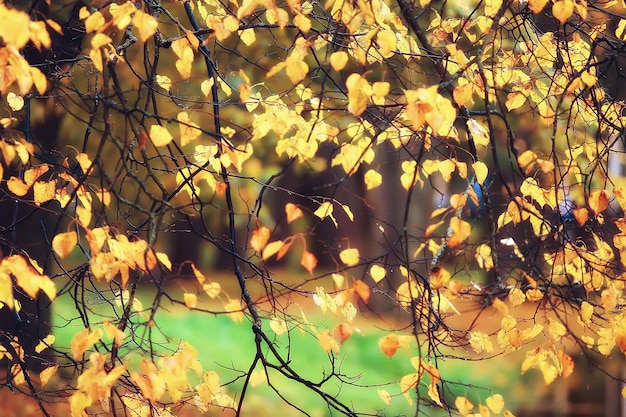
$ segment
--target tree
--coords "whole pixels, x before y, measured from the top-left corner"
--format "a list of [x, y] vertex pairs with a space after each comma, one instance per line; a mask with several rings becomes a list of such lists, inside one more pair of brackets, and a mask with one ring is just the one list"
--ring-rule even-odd
[[[191, 409], [247, 415], [250, 392], [260, 383], [268, 384], [277, 400], [307, 415], [300, 398], [285, 394], [278, 380], [304, 387], [325, 404], [330, 415], [374, 414], [341, 394], [342, 387], [353, 386], [379, 393], [381, 410], [402, 400], [415, 415], [427, 405], [465, 415], [474, 412], [508, 415], [505, 392], [490, 393], [479, 406], [441, 372], [442, 359], [479, 359], [525, 352], [521, 373], [536, 367], [548, 385], [573, 373], [572, 349], [580, 349], [592, 362], [626, 349], [623, 252], [626, 243], [621, 70], [626, 24], [621, 3], [562, 0], [446, 2], [370, 1], [135, 1], [31, 1], [0, 4], [0, 92], [2, 96], [2, 205], [0, 289], [3, 352], [7, 362], [4, 384], [34, 397], [45, 416], [62, 397], [75, 417], [100, 410], [117, 415], [171, 415]], [[159, 318], [178, 306], [203, 314], [207, 323], [224, 315], [248, 328], [255, 353], [231, 381], [224, 378], [228, 363], [205, 370], [198, 363], [198, 348], [182, 342], [173, 349], [159, 329]], [[389, 325], [375, 347], [398, 367], [397, 351], [406, 347], [412, 370], [392, 384], [382, 381], [363, 383], [342, 369], [352, 356], [342, 354], [359, 321], [378, 320]], [[313, 373], [299, 361], [292, 340], [301, 333], [329, 358], [325, 367]], [[49, 311], [70, 301], [74, 309], [63, 325], [81, 323], [68, 347], [56, 339]], [[326, 320], [307, 319], [306, 299], [326, 314]], [[207, 273], [210, 266], [226, 269], [234, 286]], [[296, 277], [279, 272], [287, 264], [304, 272]], [[235, 345], [226, 335], [210, 335]]]

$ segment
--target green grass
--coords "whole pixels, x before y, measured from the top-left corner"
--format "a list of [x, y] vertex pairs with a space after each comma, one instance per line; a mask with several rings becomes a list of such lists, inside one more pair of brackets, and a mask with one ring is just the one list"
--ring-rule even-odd
[[[324, 390], [345, 402], [359, 412], [390, 416], [413, 415], [414, 410], [400, 394], [399, 379], [414, 371], [409, 359], [417, 354], [414, 345], [411, 353], [401, 348], [391, 360], [378, 349], [378, 339], [387, 334], [375, 326], [386, 327], [383, 323], [359, 322], [360, 329], [347, 340], [334, 360], [336, 372], [342, 374], [344, 382], [334, 378], [323, 386]], [[155, 317], [156, 326], [151, 328], [153, 340], [160, 344], [162, 351], [174, 350], [182, 340], [198, 349], [200, 360], [205, 370], [214, 370], [220, 375], [222, 383], [231, 382], [228, 389], [231, 395], [239, 398], [243, 384], [243, 374], [251, 365], [256, 353], [254, 338], [249, 320], [237, 325], [226, 315], [215, 315], [199, 312], [192, 312], [180, 306], [163, 305]], [[454, 394], [447, 396], [452, 404], [456, 395], [465, 395], [477, 404], [496, 391], [506, 396], [519, 377], [519, 363], [496, 358], [490, 361], [441, 360], [438, 364], [442, 377], [448, 381], [464, 385], [448, 384]], [[332, 369], [331, 361], [307, 325], [304, 332], [296, 328], [279, 336], [270, 330], [269, 322], [264, 322], [263, 327], [285, 358], [289, 350], [290, 366], [304, 377], [314, 381], [321, 381]], [[294, 416], [301, 414], [285, 405], [266, 382], [247, 391], [244, 416]], [[271, 381], [280, 394], [314, 416], [329, 416], [326, 403], [308, 389], [297, 382], [288, 380], [274, 371], [270, 375]], [[68, 322], [69, 318], [77, 317], [72, 301], [66, 296], [55, 302], [54, 318], [56, 346], [68, 346], [72, 336], [83, 327], [79, 320]], [[325, 315], [315, 309], [306, 314], [321, 332], [327, 325], [330, 329], [339, 319], [329, 313]], [[107, 304], [101, 303], [90, 306], [97, 313], [114, 318], [113, 309]], [[378, 389], [384, 389], [394, 396], [390, 406], [386, 406], [379, 397]], [[137, 366], [142, 354], [134, 353], [130, 356], [130, 367]], [[135, 335], [139, 336], [150, 327], [135, 327]], [[145, 307], [152, 301], [147, 292], [142, 296]], [[427, 410], [427, 415], [437, 415], [435, 408]], [[136, 321], [145, 323], [145, 319], [137, 315]], [[426, 393], [427, 380], [421, 386]], [[263, 351], [271, 358], [266, 346]], [[509, 402], [510, 407], [516, 406]]]

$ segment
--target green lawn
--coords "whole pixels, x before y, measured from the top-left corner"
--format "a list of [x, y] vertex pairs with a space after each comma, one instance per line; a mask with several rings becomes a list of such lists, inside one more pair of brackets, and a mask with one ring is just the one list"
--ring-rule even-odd
[[[390, 416], [413, 415], [414, 410], [400, 394], [399, 379], [414, 370], [409, 359], [417, 354], [414, 345], [411, 353], [401, 348], [391, 360], [378, 349], [378, 339], [387, 334], [376, 326], [385, 327], [383, 323], [359, 322], [359, 329], [345, 342], [335, 360], [336, 371], [344, 376], [344, 382], [334, 379], [323, 385], [326, 391], [352, 406], [359, 412]], [[243, 384], [242, 371], [249, 369], [255, 355], [254, 337], [248, 320], [238, 325], [226, 315], [215, 315], [190, 311], [181, 306], [163, 305], [155, 319], [157, 325], [151, 328], [153, 340], [159, 342], [164, 350], [174, 349], [180, 341], [186, 341], [197, 349], [204, 369], [217, 371], [223, 383], [231, 381], [229, 392], [238, 398]], [[453, 404], [454, 395], [465, 395], [476, 404], [493, 393], [502, 393], [509, 401], [508, 406], [514, 409], [515, 405], [506, 395], [514, 391], [519, 379], [519, 362], [496, 359], [489, 361], [442, 360], [438, 364], [443, 378], [451, 382], [461, 382], [464, 386], [449, 384], [454, 393], [450, 398]], [[332, 367], [328, 356], [311, 333], [292, 328], [290, 332], [277, 336], [270, 328], [269, 323], [263, 323], [268, 336], [275, 338], [279, 350], [286, 354], [289, 349], [290, 366], [315, 382], [322, 380]], [[283, 416], [300, 415], [297, 411], [285, 405], [266, 383], [248, 390], [244, 415], [257, 416]], [[315, 416], [329, 415], [325, 402], [300, 384], [273, 373], [269, 377], [280, 394]], [[79, 320], [67, 321], [77, 315], [68, 295], [55, 302], [54, 318], [56, 346], [69, 346], [70, 338], [83, 327]], [[311, 309], [306, 316], [320, 331], [335, 324], [338, 319], [328, 312], [325, 316], [317, 309]], [[379, 397], [378, 389], [385, 389], [394, 397], [390, 406], [386, 406]], [[110, 306], [103, 303], [90, 306], [99, 313], [112, 316]], [[130, 366], [136, 366], [142, 355], [133, 354]], [[141, 336], [149, 326], [136, 327], [135, 336]], [[152, 301], [147, 292], [141, 297], [145, 307]], [[437, 410], [424, 410], [429, 415], [437, 415]], [[136, 316], [137, 322], [145, 322], [144, 318]], [[425, 380], [422, 387], [425, 393], [428, 384]]]

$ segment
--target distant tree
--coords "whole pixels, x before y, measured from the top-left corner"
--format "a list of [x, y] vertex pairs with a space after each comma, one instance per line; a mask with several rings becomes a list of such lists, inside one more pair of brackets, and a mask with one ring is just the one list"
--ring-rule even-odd
[[[405, 402], [407, 413], [421, 413], [427, 405], [457, 414], [507, 415], [506, 392], [492, 393], [480, 404], [457, 388], [440, 369], [442, 359], [472, 359], [478, 371], [482, 359], [526, 351], [520, 372], [538, 368], [546, 383], [560, 383], [574, 371], [574, 348], [593, 361], [626, 349], [625, 284], [626, 219], [623, 64], [626, 23], [624, 3], [563, 0], [407, 1], [347, 0], [137, 1], [30, 0], [0, 3], [1, 185], [0, 340], [7, 365], [3, 385], [35, 397], [44, 416], [63, 398], [74, 417], [103, 411], [116, 415], [173, 415], [188, 409], [250, 415], [247, 404], [254, 385], [268, 384], [277, 400], [307, 415], [300, 398], [284, 393], [277, 380], [304, 387], [326, 404], [329, 415], [377, 414], [340, 393], [349, 384], [379, 395], [381, 414], [390, 403]], [[257, 353], [232, 381], [221, 376], [228, 362], [203, 370], [196, 359], [206, 354], [183, 342], [173, 348], [160, 330], [158, 318], [179, 306], [205, 314], [207, 323], [225, 314], [248, 328]], [[389, 332], [374, 346], [391, 359], [400, 348], [408, 350], [413, 370], [396, 381], [361, 382], [341, 369], [354, 358], [342, 352], [361, 320], [387, 324]], [[291, 343], [300, 331], [329, 356], [327, 367], [313, 371], [292, 359], [302, 354]], [[55, 330], [81, 323], [69, 346], [54, 340]], [[323, 323], [307, 318], [306, 301], [328, 315]], [[49, 311], [72, 303], [72, 314], [55, 321]], [[234, 346], [242, 341], [208, 334], [207, 351], [217, 337]], [[231, 276], [236, 285], [212, 277], [216, 268]]]

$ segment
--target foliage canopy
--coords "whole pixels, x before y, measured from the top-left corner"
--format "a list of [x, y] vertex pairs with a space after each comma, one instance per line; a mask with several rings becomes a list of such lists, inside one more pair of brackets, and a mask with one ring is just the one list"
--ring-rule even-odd
[[[339, 395], [343, 385], [361, 386], [357, 377], [342, 373], [343, 346], [367, 320], [387, 323], [387, 333], [373, 346], [396, 363], [398, 350], [407, 350], [412, 371], [397, 380], [361, 385], [380, 396], [380, 410], [401, 400], [415, 414], [438, 408], [460, 414], [509, 415], [505, 393], [491, 393], [478, 404], [458, 392], [440, 369], [441, 360], [490, 358], [524, 352], [520, 372], [538, 368], [547, 385], [574, 373], [573, 352], [580, 350], [591, 360], [626, 349], [624, 298], [626, 236], [624, 162], [624, 92], [620, 89], [626, 31], [625, 4], [617, 1], [529, 0], [432, 1], [374, 0], [110, 1], [0, 2], [1, 177], [0, 310], [21, 325], [4, 327], [0, 336], [7, 367], [5, 384], [35, 397], [43, 414], [61, 397], [76, 417], [101, 410], [116, 415], [173, 415], [185, 408], [246, 414], [248, 392], [266, 383], [281, 402], [308, 415], [297, 399], [285, 396], [275, 380], [304, 386], [325, 403], [330, 416], [376, 414]], [[250, 329], [256, 353], [233, 381], [223, 379], [220, 366], [204, 370], [195, 347], [184, 342], [172, 344], [160, 331], [158, 315], [180, 306], [206, 315], [207, 322], [222, 314]], [[318, 380], [294, 365], [290, 339], [300, 332], [329, 356]], [[51, 323], [44, 311], [72, 299], [73, 315]], [[69, 347], [55, 341], [55, 327], [76, 326]], [[222, 269], [231, 279], [219, 280], [209, 272]], [[29, 337], [23, 329], [23, 322], [38, 324]], [[285, 266], [303, 271], [295, 275], [282, 271]], [[312, 307], [321, 313], [306, 318]]]

